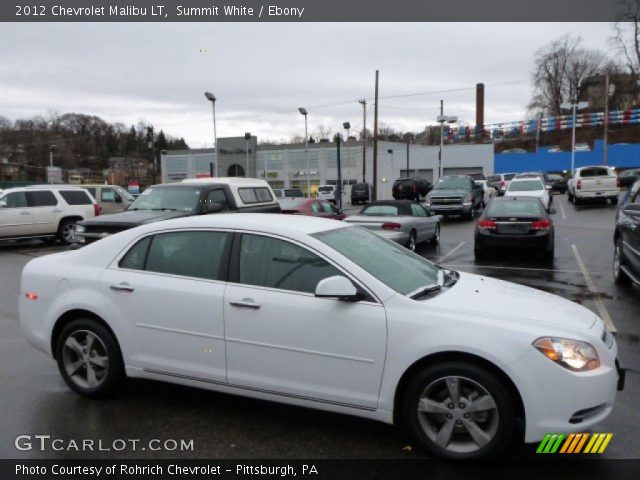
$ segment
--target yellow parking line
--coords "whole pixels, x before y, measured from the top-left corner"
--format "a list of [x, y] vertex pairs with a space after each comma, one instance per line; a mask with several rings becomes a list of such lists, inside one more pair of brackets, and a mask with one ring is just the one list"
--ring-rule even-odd
[[599, 314], [610, 332], [618, 332], [606, 308], [598, 291], [595, 286], [589, 273], [581, 257], [575, 244], [572, 244], [573, 252], [579, 267], [586, 281], [588, 289], [594, 296], [594, 300]]
[[454, 253], [464, 245], [467, 243], [464, 241], [462, 242], [461, 242], [455, 247], [448, 252], [438, 260], [438, 263], [442, 263], [446, 258], [450, 256]]

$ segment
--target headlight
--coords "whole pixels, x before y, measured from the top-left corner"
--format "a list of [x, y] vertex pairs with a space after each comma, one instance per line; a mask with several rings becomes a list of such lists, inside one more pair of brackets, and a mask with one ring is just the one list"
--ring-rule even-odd
[[544, 337], [536, 340], [532, 345], [551, 360], [560, 365], [572, 371], [588, 371], [596, 368], [600, 365], [599, 358], [593, 346], [589, 343], [576, 340], [560, 338]]
[[85, 227], [81, 225], [76, 225], [75, 228], [75, 232], [78, 233], [84, 233], [85, 231]]
[[467, 202], [472, 202], [473, 200], [473, 196], [474, 195], [470, 194], [466, 197]]
[[429, 205], [431, 204], [431, 200], [429, 196], [427, 196], [425, 200], [425, 204]]

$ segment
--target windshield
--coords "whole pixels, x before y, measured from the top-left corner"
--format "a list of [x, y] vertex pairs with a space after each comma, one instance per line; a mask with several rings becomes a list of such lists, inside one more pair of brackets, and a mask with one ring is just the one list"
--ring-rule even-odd
[[128, 191], [121, 187], [119, 187], [118, 190], [119, 194], [125, 199], [129, 201], [134, 201], [135, 199]]
[[520, 191], [531, 191], [544, 190], [541, 180], [524, 180], [522, 181], [512, 181], [509, 186], [509, 192]]
[[468, 177], [446, 177], [439, 180], [436, 186], [437, 189], [468, 189], [470, 185]]
[[335, 229], [314, 234], [313, 236], [337, 251], [385, 284], [402, 295], [406, 295], [426, 286], [437, 285], [440, 269], [429, 261], [394, 242], [384, 239], [373, 233], [361, 227], [354, 226]]
[[304, 200], [283, 200], [279, 202], [282, 209], [284, 210], [288, 210], [301, 208], [306, 201], [306, 199]]
[[399, 210], [397, 206], [391, 205], [372, 205], [366, 207], [361, 211], [360, 215], [375, 216], [399, 216]]
[[200, 197], [200, 190], [191, 188], [148, 188], [135, 200], [129, 209], [148, 210], [168, 210], [191, 211], [195, 210], [198, 205]]
[[304, 195], [302, 191], [298, 189], [289, 189], [284, 191], [285, 192], [285, 196], [291, 197], [296, 196], [303, 197]]

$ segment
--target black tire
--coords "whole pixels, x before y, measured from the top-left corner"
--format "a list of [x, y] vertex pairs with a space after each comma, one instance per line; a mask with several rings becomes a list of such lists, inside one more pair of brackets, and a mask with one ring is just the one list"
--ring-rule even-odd
[[[442, 458], [450, 460], [472, 460], [499, 457], [511, 443], [515, 433], [517, 420], [511, 393], [502, 380], [488, 370], [468, 362], [452, 361], [430, 366], [418, 372], [410, 382], [404, 394], [400, 413], [404, 426], [419, 446]], [[492, 407], [463, 416], [471, 398], [474, 385], [484, 392], [476, 400], [487, 395], [494, 401]], [[417, 411], [420, 401], [430, 389], [439, 397], [436, 401], [450, 413], [426, 413]], [[439, 423], [444, 430], [448, 426], [454, 431], [449, 443], [444, 446], [436, 444], [437, 435], [442, 431], [434, 432], [431, 428]], [[483, 430], [487, 443], [481, 446], [472, 440], [466, 427], [469, 422]], [[461, 395], [457, 400], [457, 406], [453, 402], [451, 391], [447, 388], [438, 388], [442, 381], [447, 386], [452, 378], [457, 378]], [[465, 437], [469, 437], [468, 447], [475, 450], [465, 451]], [[445, 415], [453, 418], [445, 420]]]
[[440, 224], [438, 223], [433, 237], [432, 237], [430, 241], [431, 245], [435, 246], [439, 244], [440, 240], [440, 236], [441, 232]]
[[555, 246], [552, 244], [551, 246], [543, 250], [543, 256], [544, 260], [550, 263], [554, 261], [555, 255]]
[[474, 246], [474, 256], [476, 260], [481, 260], [486, 257], [486, 251], [482, 246], [477, 243]]
[[409, 239], [406, 245], [406, 247], [410, 250], [415, 252], [417, 248], [417, 234], [415, 230], [412, 230], [410, 233]]
[[624, 265], [622, 254], [622, 243], [620, 238], [618, 238], [615, 243], [614, 250], [613, 268], [614, 280], [615, 283], [621, 285], [628, 285], [631, 281], [631, 280], [621, 267]]
[[71, 234], [75, 228], [75, 224], [80, 220], [78, 219], [65, 219], [60, 222], [58, 229], [57, 237], [63, 244], [68, 245], [74, 243], [75, 239], [75, 234], [71, 235]]
[[[74, 320], [65, 326], [56, 341], [55, 350], [59, 371], [65, 382], [72, 390], [82, 396], [89, 398], [104, 398], [116, 391], [123, 383], [126, 377], [122, 355], [117, 341], [112, 333], [98, 321], [90, 318], [83, 318]], [[83, 334], [87, 339], [87, 333], [93, 335], [93, 339], [88, 350], [81, 342]], [[78, 347], [83, 347], [83, 353], [66, 343], [74, 339]], [[89, 368], [94, 371], [93, 381], [95, 385], [90, 384]], [[102, 360], [103, 366], [98, 366], [97, 360]], [[75, 373], [71, 372], [72, 368], [76, 368]], [[104, 358], [106, 358], [106, 368], [104, 364]], [[79, 367], [73, 367], [79, 363]]]
[[473, 221], [475, 215], [475, 211], [473, 207], [474, 206], [472, 206], [469, 212], [466, 216], [467, 219]]
[[613, 205], [617, 205], [618, 203], [618, 197], [611, 197], [611, 204]]

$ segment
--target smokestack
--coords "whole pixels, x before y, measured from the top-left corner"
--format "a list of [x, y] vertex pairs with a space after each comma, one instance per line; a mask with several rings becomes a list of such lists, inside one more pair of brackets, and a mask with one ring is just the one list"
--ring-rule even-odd
[[481, 141], [482, 132], [484, 131], [484, 84], [479, 82], [476, 86], [476, 141]]

